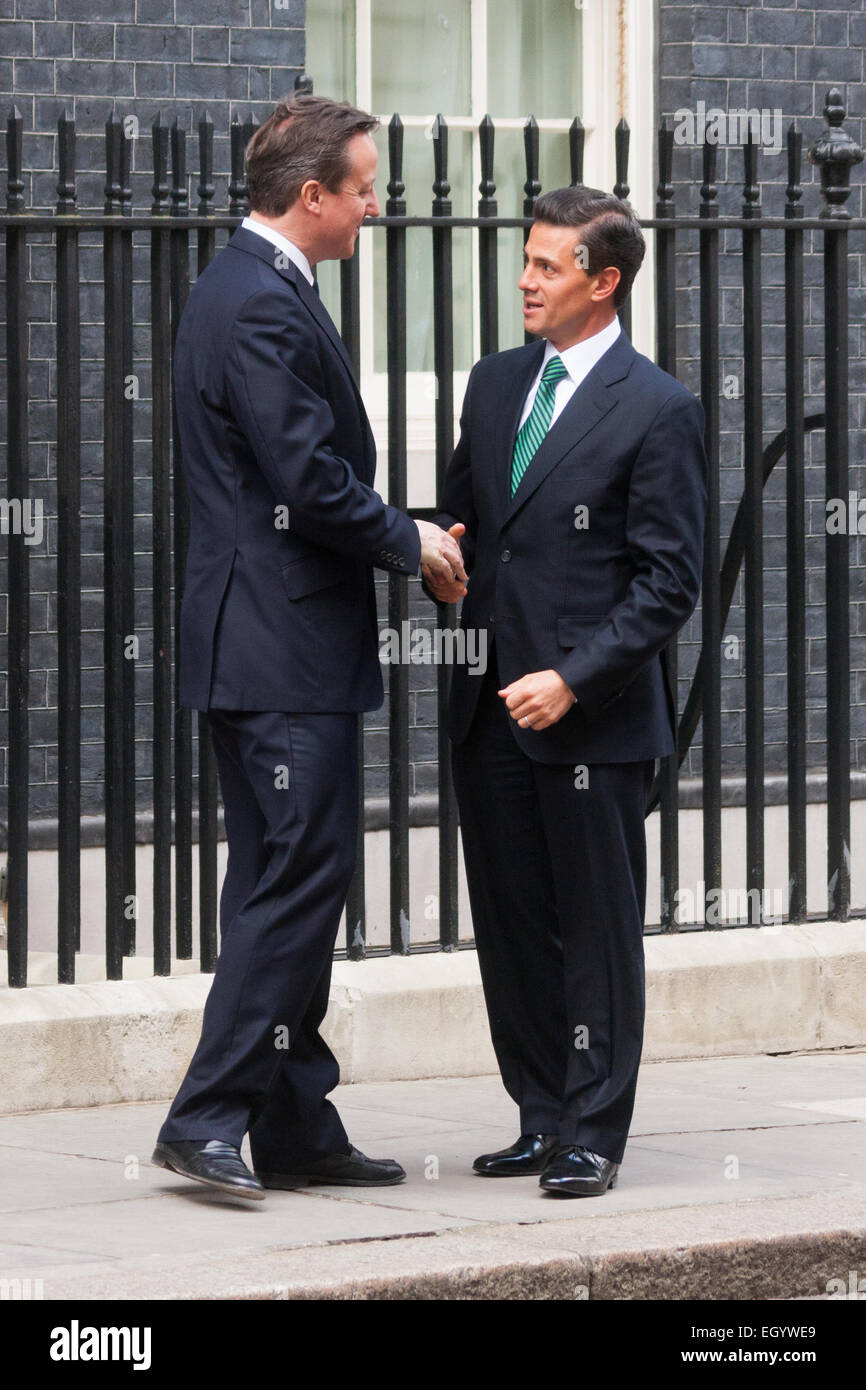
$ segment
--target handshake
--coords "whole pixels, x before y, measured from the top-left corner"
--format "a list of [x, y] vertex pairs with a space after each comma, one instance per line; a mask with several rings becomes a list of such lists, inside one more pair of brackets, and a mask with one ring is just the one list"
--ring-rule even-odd
[[465, 533], [465, 526], [458, 522], [446, 532], [434, 523], [420, 520], [416, 522], [421, 542], [421, 560], [422, 576], [428, 588], [439, 602], [455, 603], [466, 594], [466, 575], [458, 539]]

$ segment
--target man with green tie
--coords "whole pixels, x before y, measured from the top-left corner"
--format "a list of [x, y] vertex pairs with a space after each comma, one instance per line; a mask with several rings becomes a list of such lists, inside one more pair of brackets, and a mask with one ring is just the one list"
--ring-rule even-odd
[[[481, 359], [471, 374], [463, 406], [461, 437], [445, 481], [437, 520], [442, 527], [464, 523], [463, 554], [469, 578], [461, 625], [486, 630], [490, 657], [483, 681], [461, 666], [454, 670], [449, 719], [470, 902], [491, 1033], [504, 1084], [520, 1111], [520, 1136], [513, 1146], [475, 1159], [475, 1171], [486, 1176], [536, 1175], [543, 1190], [567, 1196], [601, 1195], [616, 1183], [631, 1120], [642, 1045], [644, 1014], [645, 815], [656, 759], [674, 751], [675, 705], [665, 659], [667, 645], [696, 606], [700, 585], [705, 505], [704, 412], [694, 395], [633, 348], [617, 320], [646, 249], [639, 223], [627, 202], [580, 185], [539, 198], [520, 280], [526, 328], [540, 341]], [[463, 583], [438, 578], [427, 587], [438, 601], [458, 601]]]

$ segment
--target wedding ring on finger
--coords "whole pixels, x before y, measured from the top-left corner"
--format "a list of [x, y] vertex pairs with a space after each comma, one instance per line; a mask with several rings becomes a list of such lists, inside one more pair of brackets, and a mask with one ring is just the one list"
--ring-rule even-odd
[[529, 720], [527, 716], [524, 716], [521, 721], [525, 728], [530, 728], [532, 727]]

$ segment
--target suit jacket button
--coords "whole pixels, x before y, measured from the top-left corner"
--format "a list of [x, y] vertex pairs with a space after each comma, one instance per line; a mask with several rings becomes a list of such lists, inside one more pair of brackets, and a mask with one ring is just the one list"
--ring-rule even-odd
[[500, 557], [502, 562], [506, 563], [510, 561], [512, 557], [510, 549], [505, 548], [502, 552]]

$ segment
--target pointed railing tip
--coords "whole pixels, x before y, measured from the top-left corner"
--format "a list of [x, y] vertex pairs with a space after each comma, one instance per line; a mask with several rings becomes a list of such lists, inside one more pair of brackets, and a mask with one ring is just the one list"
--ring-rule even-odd
[[827, 126], [808, 150], [809, 161], [820, 168], [821, 192], [825, 204], [819, 216], [837, 220], [849, 220], [850, 214], [844, 206], [851, 193], [850, 181], [852, 167], [863, 160], [864, 154], [860, 146], [842, 126], [846, 113], [841, 90], [836, 86], [826, 91], [824, 111]]
[[846, 110], [843, 95], [840, 89], [834, 86], [826, 91], [823, 114], [829, 125], [834, 126], [841, 125], [845, 118]]

